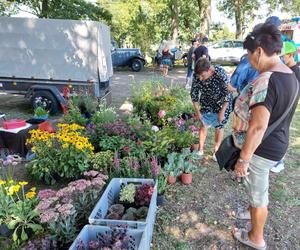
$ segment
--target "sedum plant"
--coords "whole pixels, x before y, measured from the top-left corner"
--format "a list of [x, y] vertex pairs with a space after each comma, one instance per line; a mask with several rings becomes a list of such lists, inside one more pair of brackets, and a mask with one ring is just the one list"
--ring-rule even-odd
[[133, 184], [129, 184], [125, 186], [121, 189], [120, 194], [120, 201], [125, 202], [132, 203], [136, 200], [134, 198], [135, 196], [136, 190], [136, 186]]

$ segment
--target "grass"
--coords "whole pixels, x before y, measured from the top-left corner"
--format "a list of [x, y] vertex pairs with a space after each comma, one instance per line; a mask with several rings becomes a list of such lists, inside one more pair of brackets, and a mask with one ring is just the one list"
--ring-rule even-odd
[[[158, 210], [157, 217], [153, 239], [153, 249], [157, 250], [178, 249], [247, 249], [232, 239], [231, 232], [232, 227], [248, 227], [245, 222], [238, 221], [232, 216], [231, 212], [247, 206], [247, 198], [243, 186], [232, 180], [227, 172], [220, 172], [216, 164], [211, 160], [213, 140], [213, 131], [210, 129], [207, 143], [206, 158], [200, 163], [208, 170], [204, 173], [199, 173], [194, 176], [192, 185], [188, 186], [184, 186], [177, 182], [174, 186], [168, 186], [166, 204]], [[300, 232], [299, 228], [300, 218], [300, 167], [300, 104], [299, 104], [292, 123], [290, 131], [290, 145], [285, 158], [285, 170], [278, 174], [271, 174], [269, 196], [270, 201], [269, 210], [269, 215], [265, 230], [265, 236], [269, 249], [297, 249], [300, 245]], [[228, 124], [225, 134], [230, 132], [230, 124]]]

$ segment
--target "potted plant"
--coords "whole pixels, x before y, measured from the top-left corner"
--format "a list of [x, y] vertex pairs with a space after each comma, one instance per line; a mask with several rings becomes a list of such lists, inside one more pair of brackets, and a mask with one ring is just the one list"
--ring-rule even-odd
[[184, 152], [180, 154], [178, 162], [181, 166], [182, 171], [181, 178], [181, 182], [184, 184], [191, 184], [192, 182], [192, 173], [196, 172], [198, 169], [198, 167], [194, 164], [195, 160], [199, 160], [199, 156], [196, 153]]
[[39, 119], [46, 120], [48, 119], [48, 115], [49, 115], [47, 110], [46, 110], [42, 107], [41, 106], [37, 107], [34, 111], [34, 118]]
[[157, 178], [158, 185], [158, 189], [156, 190], [158, 190], [157, 201], [157, 205], [159, 206], [163, 205], [165, 199], [164, 197], [164, 193], [166, 188], [167, 182], [167, 178], [165, 173], [161, 170]]
[[176, 181], [177, 176], [181, 175], [180, 174], [180, 169], [178, 168], [178, 164], [176, 164], [177, 157], [177, 153], [175, 152], [174, 152], [167, 155], [168, 162], [165, 164], [164, 169], [167, 174], [167, 182], [170, 184], [174, 184]]

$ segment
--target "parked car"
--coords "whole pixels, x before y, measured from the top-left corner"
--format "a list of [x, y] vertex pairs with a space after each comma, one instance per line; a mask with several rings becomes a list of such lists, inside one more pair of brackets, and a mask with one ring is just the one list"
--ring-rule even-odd
[[208, 47], [209, 56], [211, 57], [211, 61], [216, 63], [225, 64], [238, 64], [243, 56], [248, 53], [243, 48], [243, 41], [241, 40], [224, 40], [219, 42], [218, 42]]
[[128, 66], [131, 67], [132, 71], [138, 72], [141, 71], [146, 63], [146, 61], [144, 57], [139, 48], [119, 48], [116, 42], [112, 40], [112, 50], [111, 48], [112, 61], [113, 67], [124, 67]]

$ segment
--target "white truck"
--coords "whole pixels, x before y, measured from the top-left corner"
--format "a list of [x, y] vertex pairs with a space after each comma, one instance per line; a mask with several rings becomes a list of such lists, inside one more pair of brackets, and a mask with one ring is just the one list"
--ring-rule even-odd
[[66, 107], [65, 95], [75, 92], [97, 98], [105, 99], [110, 103], [111, 95], [109, 84], [113, 73], [111, 54], [111, 41], [110, 28], [107, 26], [98, 22], [92, 21], [59, 20], [51, 19], [22, 18], [0, 17], [0, 91], [3, 91], [16, 94], [23, 94], [30, 99], [33, 107], [40, 105], [49, 110], [53, 114]]

